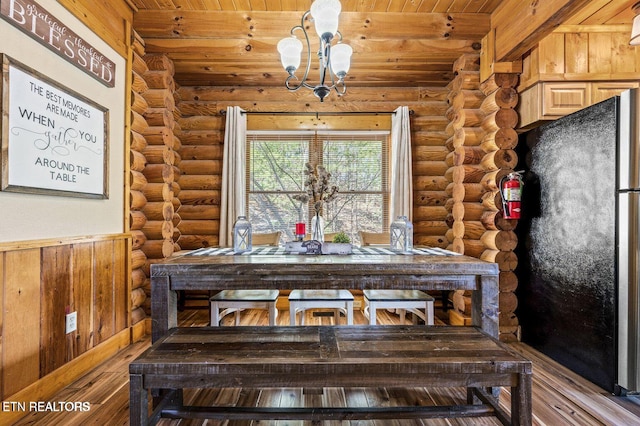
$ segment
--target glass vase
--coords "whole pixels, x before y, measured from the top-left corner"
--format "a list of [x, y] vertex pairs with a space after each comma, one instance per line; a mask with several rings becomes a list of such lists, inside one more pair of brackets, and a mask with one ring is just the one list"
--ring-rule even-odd
[[324, 226], [325, 226], [323, 217], [316, 213], [314, 217], [312, 217], [311, 224], [311, 239], [318, 241], [323, 244], [324, 240]]

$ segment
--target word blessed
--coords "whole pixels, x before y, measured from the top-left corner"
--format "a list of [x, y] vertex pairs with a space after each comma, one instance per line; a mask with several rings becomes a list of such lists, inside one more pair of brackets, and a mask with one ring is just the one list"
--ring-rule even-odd
[[32, 0], [2, 0], [0, 4], [1, 16], [11, 24], [24, 31], [33, 38], [66, 60], [75, 65], [108, 87], [115, 87], [115, 63], [111, 61], [44, 9]]
[[48, 402], [42, 401], [31, 401], [27, 402], [19, 401], [3, 401], [1, 405], [1, 412], [24, 412], [28, 411], [31, 412], [85, 412], [90, 411], [91, 407], [89, 402], [81, 402], [77, 401], [73, 402], [49, 401]]

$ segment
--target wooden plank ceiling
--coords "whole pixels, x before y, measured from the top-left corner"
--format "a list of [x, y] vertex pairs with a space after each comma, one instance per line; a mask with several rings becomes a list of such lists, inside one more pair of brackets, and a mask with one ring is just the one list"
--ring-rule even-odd
[[[276, 47], [278, 41], [288, 35], [292, 27], [299, 24], [303, 13], [310, 8], [312, 0], [129, 0], [138, 9], [134, 15], [134, 28], [145, 41], [147, 53], [165, 53], [174, 61], [176, 82], [184, 86], [278, 86], [283, 84], [287, 74], [281, 67]], [[346, 80], [349, 86], [373, 87], [444, 86], [451, 81], [453, 62], [464, 53], [479, 52], [481, 39], [491, 29], [491, 15], [505, 0], [343, 0], [339, 29], [345, 42], [353, 47], [352, 66]], [[592, 0], [566, 23], [576, 25], [630, 24], [633, 17], [631, 7], [637, 0]], [[312, 44], [312, 62], [311, 81], [315, 80], [317, 40], [314, 29], [310, 28]]]

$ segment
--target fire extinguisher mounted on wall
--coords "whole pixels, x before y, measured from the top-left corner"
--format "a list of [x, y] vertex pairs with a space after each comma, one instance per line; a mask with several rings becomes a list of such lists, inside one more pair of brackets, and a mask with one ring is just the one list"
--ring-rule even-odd
[[501, 195], [505, 220], [506, 219], [520, 219], [521, 215], [521, 198], [523, 186], [522, 171], [517, 172], [511, 172], [500, 180], [499, 190]]

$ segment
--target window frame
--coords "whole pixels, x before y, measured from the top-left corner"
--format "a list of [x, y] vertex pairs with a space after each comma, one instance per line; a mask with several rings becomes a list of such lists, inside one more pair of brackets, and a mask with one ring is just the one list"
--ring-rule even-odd
[[[251, 176], [252, 172], [251, 163], [252, 143], [268, 140], [299, 140], [308, 142], [308, 156], [305, 161], [314, 164], [323, 164], [324, 156], [324, 145], [333, 141], [379, 141], [382, 146], [381, 152], [382, 156], [381, 173], [381, 190], [371, 191], [348, 191], [352, 194], [363, 195], [381, 195], [383, 208], [382, 217], [382, 227], [381, 232], [389, 231], [391, 192], [391, 132], [387, 130], [283, 130], [247, 130], [246, 137], [246, 179], [245, 190], [246, 214], [250, 221], [250, 198], [252, 194], [275, 194], [282, 195], [289, 194], [293, 195], [298, 194], [303, 190], [289, 191], [274, 190], [262, 191], [257, 191], [252, 188]], [[310, 201], [307, 206], [307, 215], [305, 219], [308, 230], [311, 219], [315, 213]]]

